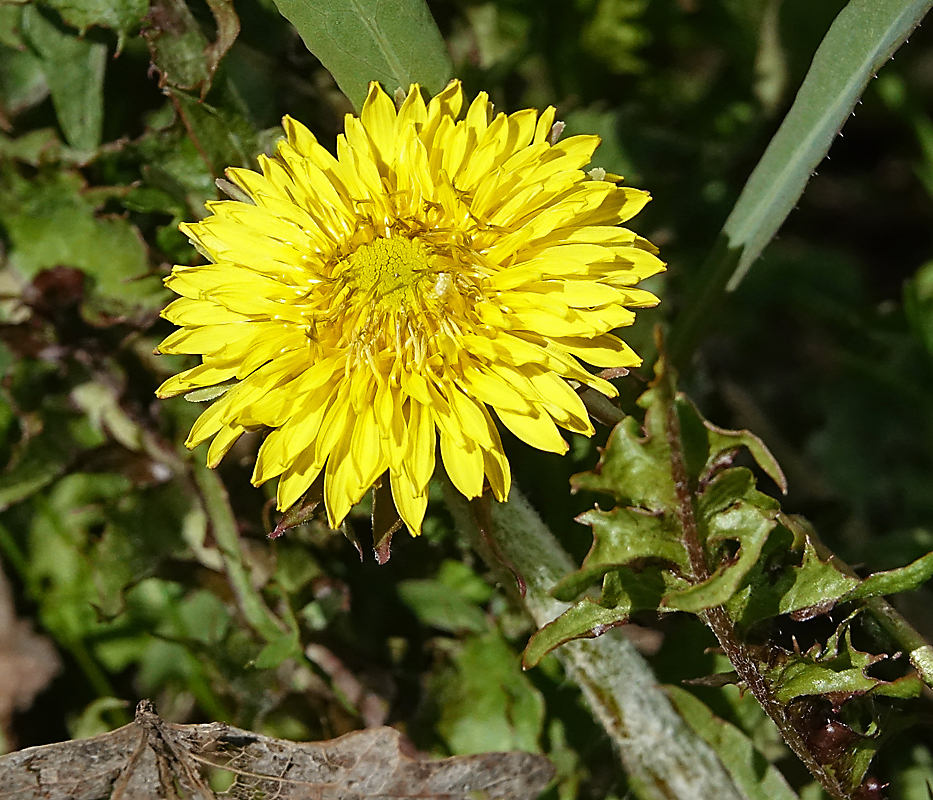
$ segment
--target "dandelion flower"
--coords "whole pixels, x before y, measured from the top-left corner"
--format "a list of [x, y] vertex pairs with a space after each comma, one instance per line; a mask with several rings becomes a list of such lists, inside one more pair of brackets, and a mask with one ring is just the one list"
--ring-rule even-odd
[[456, 80], [426, 104], [415, 85], [398, 108], [377, 84], [372, 84], [359, 119], [349, 114], [334, 157], [304, 126], [286, 116], [285, 135], [272, 158], [260, 157], [261, 172], [231, 168], [227, 175], [253, 202], [211, 202], [207, 219], [182, 227], [211, 264], [175, 267], [165, 283], [180, 296], [162, 314], [180, 328], [158, 346], [161, 353], [200, 354], [202, 363], [167, 380], [158, 391], [160, 398], [217, 387], [218, 397], [196, 421], [185, 444], [190, 448], [212, 438], [207, 461], [213, 468], [246, 430], [269, 430], [258, 452], [252, 480], [257, 485], [278, 476], [277, 508], [290, 509], [323, 472], [324, 501], [330, 525], [336, 528], [365, 492], [387, 476], [398, 513], [413, 535], [420, 532], [438, 451], [451, 482], [468, 498], [482, 494], [486, 481], [499, 501], [508, 496], [511, 478], [496, 419], [520, 439], [541, 450], [562, 453], [568, 449], [558, 427], [589, 436], [594, 431], [575, 386], [585, 385], [613, 397], [615, 388], [583, 367], [630, 367], [641, 360], [612, 330], [633, 323], [635, 308], [654, 306], [658, 299], [634, 285], [663, 268], [651, 243], [620, 226], [648, 201], [648, 194], [583, 171], [599, 141], [597, 136], [575, 136], [553, 143], [554, 108], [494, 115], [487, 95], [480, 93], [460, 120], [463, 90]]

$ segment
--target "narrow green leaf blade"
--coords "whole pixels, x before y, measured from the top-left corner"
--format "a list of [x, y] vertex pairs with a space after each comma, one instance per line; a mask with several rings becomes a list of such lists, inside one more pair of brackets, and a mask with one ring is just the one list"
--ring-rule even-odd
[[933, 0], [851, 0], [835, 20], [816, 53], [794, 103], [748, 181], [702, 269], [695, 288], [693, 304], [678, 318], [669, 338], [668, 353], [673, 364], [680, 365], [686, 363], [727, 292], [734, 291], [795, 206], [812, 174], [824, 157], [872, 77], [906, 39], [933, 5]]
[[322, 62], [357, 109], [361, 108], [370, 81], [380, 81], [391, 95], [398, 87], [407, 90], [411, 83], [419, 83], [434, 95], [452, 78], [453, 70], [444, 42], [423, 0], [275, 0], [278, 10], [295, 26], [309, 50]]
[[797, 800], [797, 796], [787, 783], [783, 776], [756, 748], [753, 743], [740, 729], [718, 717], [700, 700], [687, 691], [677, 686], [666, 686], [667, 693], [688, 725], [715, 750], [722, 763], [735, 782], [750, 800]]
[[814, 170], [824, 157], [870, 80], [917, 26], [933, 5], [933, 0], [851, 0], [834, 22], [815, 55], [811, 67], [791, 109], [747, 183], [723, 230], [730, 249], [740, 248], [741, 254], [727, 286], [728, 291], [734, 290], [795, 205]]

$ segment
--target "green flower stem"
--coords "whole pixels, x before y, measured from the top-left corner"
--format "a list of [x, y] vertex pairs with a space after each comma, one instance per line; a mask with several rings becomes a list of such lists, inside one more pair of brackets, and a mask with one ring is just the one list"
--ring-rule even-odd
[[212, 527], [238, 607], [248, 623], [267, 643], [280, 640], [287, 630], [284, 624], [266, 605], [259, 592], [253, 587], [249, 573], [244, 563], [243, 553], [235, 520], [224, 485], [218, 475], [196, 459], [193, 468], [195, 479], [200, 490]]
[[[642, 800], [694, 800], [712, 798], [719, 800], [744, 800], [745, 796], [736, 786], [711, 748], [690, 730], [673, 707], [647, 664], [627, 639], [610, 633], [595, 639], [574, 641], [555, 651], [568, 676], [579, 685], [595, 718], [602, 725], [616, 747], [634, 793]], [[521, 494], [514, 487], [507, 504], [491, 503], [487, 495], [469, 503], [445, 480], [445, 494], [454, 519], [505, 586], [518, 595], [516, 581], [525, 588], [521, 602], [539, 628], [554, 619], [569, 607], [548, 594], [557, 581], [575, 568], [570, 558]]]

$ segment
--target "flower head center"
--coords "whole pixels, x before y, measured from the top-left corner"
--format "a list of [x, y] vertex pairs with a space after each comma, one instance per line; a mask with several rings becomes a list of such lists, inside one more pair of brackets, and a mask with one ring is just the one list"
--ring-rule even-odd
[[429, 264], [429, 250], [420, 240], [395, 236], [390, 238], [381, 238], [360, 247], [345, 260], [345, 273], [348, 285], [368, 299], [372, 305], [387, 311], [411, 308], [418, 300], [422, 293], [419, 289], [423, 280], [430, 278], [437, 271]]

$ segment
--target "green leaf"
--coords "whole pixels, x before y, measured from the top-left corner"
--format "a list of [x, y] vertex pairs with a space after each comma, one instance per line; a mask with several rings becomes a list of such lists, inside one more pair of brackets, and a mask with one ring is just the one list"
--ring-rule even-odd
[[210, 105], [180, 90], [170, 89], [169, 93], [175, 100], [180, 113], [200, 155], [204, 158], [215, 177], [222, 175], [228, 166], [252, 168], [259, 150], [256, 131], [249, 121], [229, 104], [222, 106]]
[[523, 666], [527, 669], [537, 666], [544, 657], [555, 648], [574, 640], [582, 638], [593, 638], [611, 629], [627, 622], [633, 609], [631, 604], [621, 604], [613, 608], [605, 608], [589, 598], [585, 598], [551, 622], [539, 629], [530, 639], [524, 651], [522, 659]]
[[142, 32], [149, 46], [151, 61], [160, 74], [160, 84], [190, 90], [209, 84], [206, 50], [208, 41], [184, 0], [156, 0], [152, 5], [152, 23]]
[[690, 308], [679, 318], [668, 343], [672, 363], [683, 364], [721, 302], [723, 293], [734, 290], [783, 224], [870, 81], [925, 16], [933, 4], [933, 0], [851, 0], [834, 21], [813, 58], [812, 64], [791, 108], [745, 186], [705, 264]]
[[[0, 133], [0, 157], [23, 162], [38, 167], [43, 163], [55, 161], [62, 155], [62, 145], [56, 131], [51, 128], [42, 128], [30, 132], [16, 138], [12, 138]], [[2, 58], [0, 58], [0, 69], [2, 69]]]
[[908, 320], [915, 335], [923, 345], [929, 355], [933, 356], [933, 260], [920, 267], [915, 274], [904, 286], [904, 309]]
[[45, 5], [55, 9], [66, 23], [84, 33], [92, 26], [97, 26], [111, 29], [117, 32], [121, 42], [126, 35], [137, 30], [148, 12], [149, 4], [146, 0], [44, 0]]
[[726, 604], [735, 593], [743, 580], [756, 564], [770, 532], [775, 526], [774, 513], [763, 513], [761, 509], [744, 500], [739, 500], [728, 510], [713, 515], [709, 520], [707, 546], [728, 541], [738, 542], [738, 552], [735, 556], [724, 558], [711, 577], [684, 590], [666, 595], [662, 601], [668, 608], [696, 613], [702, 610]]
[[290, 658], [300, 658], [302, 654], [301, 644], [297, 632], [285, 632], [278, 638], [264, 646], [253, 662], [253, 666], [259, 669], [274, 669]]
[[646, 419], [647, 436], [642, 437], [639, 422], [633, 417], [627, 417], [614, 428], [598, 465], [594, 471], [575, 475], [571, 480], [573, 488], [604, 492], [610, 494], [623, 504], [641, 506], [652, 511], [670, 510], [676, 503], [674, 486], [670, 471], [670, 449], [663, 437], [663, 432], [651, 430], [651, 411]]
[[[0, 45], [0, 73], [5, 77], [0, 83], [0, 107], [4, 114], [11, 117], [42, 102], [49, 94], [49, 87], [46, 79], [42, 61], [34, 54], [27, 50], [15, 50]], [[0, 10], [12, 8], [8, 6], [0, 6]], [[15, 10], [19, 12], [18, 6]]]
[[406, 92], [412, 83], [421, 84], [432, 94], [438, 93], [452, 77], [453, 69], [445, 45], [424, 0], [275, 0], [279, 11], [295, 26], [309, 50], [319, 59], [357, 109], [362, 107], [370, 80], [381, 82], [391, 96], [399, 87]]
[[796, 204], [814, 170], [822, 160], [871, 79], [916, 27], [933, 5], [930, 0], [851, 0], [834, 22], [814, 56], [810, 69], [791, 109], [747, 183], [723, 230], [730, 248], [738, 248], [742, 253], [727, 286], [730, 291], [737, 286]]
[[0, 218], [9, 241], [8, 265], [26, 279], [31, 279], [41, 270], [59, 266], [76, 267], [94, 279], [91, 294], [106, 307], [111, 304], [118, 311], [139, 306], [153, 308], [163, 305], [166, 295], [157, 277], [149, 275], [148, 252], [137, 229], [127, 219], [99, 217], [96, 213], [94, 198], [86, 192], [83, 180], [78, 173], [62, 172], [40, 175], [35, 181], [28, 181], [9, 172], [0, 181]]
[[453, 754], [467, 754], [494, 751], [523, 750], [531, 752], [540, 751], [540, 739], [544, 721], [544, 699], [522, 671], [515, 653], [497, 630], [482, 635], [471, 637], [453, 657], [453, 667], [438, 679], [436, 702], [441, 710], [437, 728]]
[[423, 624], [453, 633], [468, 631], [480, 633], [488, 629], [489, 624], [484, 613], [466, 597], [440, 582], [435, 580], [408, 580], [400, 583], [398, 587], [399, 595], [404, 603], [414, 612]]
[[0, 474], [0, 512], [26, 499], [54, 481], [67, 467], [74, 453], [74, 445], [67, 437], [62, 435], [64, 426], [56, 424], [56, 419], [50, 415], [46, 419], [46, 430], [39, 434], [24, 441]]
[[[844, 574], [829, 556], [822, 560], [811, 538], [805, 532], [797, 530], [802, 543], [802, 549], [787, 550], [793, 535], [784, 528], [778, 528], [772, 536], [768, 546], [772, 545], [778, 560], [775, 564], [767, 555], [762, 557], [746, 584], [729, 602], [730, 615], [745, 629], [757, 622], [775, 616], [812, 609], [816, 613], [829, 610], [835, 603], [859, 584], [858, 578]], [[791, 560], [795, 554], [801, 560], [796, 564]], [[782, 517], [783, 521], [793, 524], [791, 520]]]
[[78, 717], [69, 723], [69, 732], [73, 739], [83, 739], [109, 732], [113, 728], [107, 718], [110, 712], [119, 711], [126, 709], [126, 701], [116, 697], [102, 697], [93, 701], [82, 711]]
[[666, 690], [678, 711], [690, 727], [711, 746], [730, 775], [749, 800], [797, 800], [797, 796], [787, 783], [783, 776], [756, 748], [750, 739], [738, 728], [713, 714], [707, 705], [682, 688], [667, 685]]
[[106, 44], [87, 38], [81, 38], [73, 31], [61, 27], [46, 16], [37, 5], [28, 5], [23, 9], [22, 32], [24, 38], [41, 63], [61, 128], [69, 144], [89, 157], [100, 146], [103, 122], [103, 90], [107, 51]]
[[887, 657], [859, 651], [852, 646], [850, 629], [845, 622], [823, 648], [818, 645], [805, 654], [788, 654], [785, 660], [775, 665], [769, 670], [768, 679], [775, 696], [781, 703], [787, 703], [797, 697], [815, 695], [833, 695], [838, 705], [853, 696], [871, 693], [895, 697], [914, 697], [919, 695], [923, 687], [922, 681], [915, 675], [909, 675], [890, 682], [867, 674], [868, 668]]
[[188, 241], [177, 229], [177, 222], [193, 217], [199, 218], [204, 215], [204, 203], [217, 197], [214, 160], [199, 151], [173, 106], [169, 105], [165, 108], [169, 119], [163, 125], [153, 126], [133, 147], [133, 154], [141, 163], [141, 169], [148, 192], [141, 196], [132, 191], [124, 200], [129, 209], [139, 202], [138, 210], [145, 211], [156, 210], [173, 215], [175, 219], [168, 227], [172, 236]]
[[730, 430], [718, 427], [704, 419], [704, 424], [708, 431], [709, 453], [708, 461], [706, 466], [707, 474], [719, 464], [724, 457], [741, 447], [746, 447], [757, 464], [777, 485], [783, 493], [787, 493], [787, 482], [780, 465], [759, 437], [746, 430]]
[[842, 599], [863, 599], [913, 590], [918, 588], [933, 576], [933, 553], [930, 553], [903, 567], [885, 572], [875, 573], [869, 576]]
[[160, 86], [186, 90], [199, 90], [202, 101], [209, 90], [220, 61], [233, 44], [240, 30], [240, 23], [230, 0], [207, 0], [217, 28], [217, 37], [213, 44], [209, 42], [184, 0], [154, 0], [149, 11], [150, 24], [142, 31], [149, 45], [151, 61], [160, 74]]
[[686, 572], [689, 568], [689, 559], [680, 538], [681, 531], [670, 517], [649, 515], [635, 509], [619, 507], [607, 512], [591, 510], [578, 517], [577, 521], [592, 526], [594, 540], [581, 568], [563, 579], [551, 593], [559, 600], [570, 601], [610, 571], [646, 559], [667, 561]]

